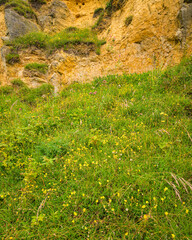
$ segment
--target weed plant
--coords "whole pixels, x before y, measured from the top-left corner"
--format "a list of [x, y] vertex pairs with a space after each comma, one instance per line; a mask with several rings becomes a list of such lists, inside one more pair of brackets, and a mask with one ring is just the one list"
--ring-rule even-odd
[[51, 86], [45, 85], [38, 89], [29, 89], [22, 85], [15, 90], [14, 83], [10, 91], [5, 91], [5, 87], [0, 87], [0, 172], [1, 176], [0, 187], [0, 234], [3, 239], [39, 239], [147, 239], [153, 240], [162, 239], [191, 239], [192, 233], [192, 183], [191, 146], [192, 140], [191, 105], [192, 59], [184, 60], [180, 65], [162, 72], [158, 70], [138, 75], [109, 76], [102, 78], [98, 78], [90, 84], [75, 83], [65, 88], [58, 97], [53, 97]]

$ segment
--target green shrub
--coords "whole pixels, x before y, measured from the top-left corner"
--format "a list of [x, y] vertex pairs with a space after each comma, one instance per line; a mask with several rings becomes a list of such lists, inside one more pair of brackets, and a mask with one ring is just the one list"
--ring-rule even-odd
[[29, 4], [28, 3], [28, 2], [21, 0], [8, 0], [7, 2], [6, 0], [5, 8], [11, 8], [17, 12], [18, 14], [23, 16], [27, 18], [34, 18], [36, 16], [33, 10]]
[[125, 20], [125, 25], [128, 26], [130, 25], [133, 19], [133, 16], [128, 16]]
[[44, 74], [48, 71], [48, 65], [44, 63], [30, 63], [26, 65], [25, 68], [25, 69], [35, 71], [37, 71]]
[[19, 62], [20, 60], [19, 55], [16, 53], [9, 53], [11, 54], [7, 54], [5, 58], [7, 63], [9, 64], [13, 64]]

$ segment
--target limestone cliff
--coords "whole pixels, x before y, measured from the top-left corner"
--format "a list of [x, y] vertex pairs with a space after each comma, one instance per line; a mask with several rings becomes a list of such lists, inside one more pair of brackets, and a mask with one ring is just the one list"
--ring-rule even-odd
[[[20, 78], [30, 86], [35, 87], [45, 82], [51, 82], [55, 87], [55, 92], [61, 87], [74, 81], [79, 81], [84, 82], [89, 81], [96, 77], [112, 74], [137, 73], [148, 71], [159, 67], [163, 68], [169, 65], [178, 63], [184, 55], [190, 55], [192, 51], [192, 0], [110, 0], [109, 2], [96, 0], [53, 0], [41, 5], [31, 4], [36, 17], [27, 18], [24, 16], [19, 16], [18, 22], [25, 25], [27, 30], [36, 31], [41, 31], [51, 34], [59, 32], [68, 27], [89, 28], [94, 27], [97, 32], [99, 39], [106, 39], [106, 44], [101, 47], [100, 56], [90, 50], [90, 54], [76, 54], [76, 51], [67, 52], [62, 49], [57, 50], [52, 54], [48, 54], [44, 51], [39, 49], [31, 48], [19, 51], [20, 58], [20, 62], [13, 64], [7, 64], [5, 58], [6, 52], [10, 50], [4, 45], [4, 41], [16, 34], [23, 34], [14, 28], [15, 23], [11, 23], [10, 14], [15, 17], [18, 13], [15, 13], [14, 10], [6, 9], [4, 5], [0, 6], [0, 45], [1, 49], [0, 70], [0, 80], [2, 84], [9, 84], [14, 78]], [[47, 75], [36, 76], [26, 75], [24, 69], [25, 64], [34, 62], [45, 62], [50, 66]], [[82, 46], [77, 46], [77, 48], [82, 48]]]

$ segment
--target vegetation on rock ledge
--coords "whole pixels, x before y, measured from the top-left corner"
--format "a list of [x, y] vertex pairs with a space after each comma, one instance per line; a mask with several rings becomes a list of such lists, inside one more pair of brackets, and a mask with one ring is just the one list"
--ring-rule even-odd
[[16, 53], [9, 53], [11, 54], [7, 54], [5, 57], [7, 63], [9, 64], [13, 64], [19, 62], [20, 62], [20, 58], [18, 54]]
[[26, 70], [37, 71], [44, 74], [48, 71], [48, 65], [44, 63], [30, 63], [26, 65], [25, 68]]
[[99, 40], [95, 32], [88, 29], [68, 28], [65, 29], [65, 30], [52, 36], [46, 34], [42, 32], [38, 32], [30, 33], [24, 36], [18, 38], [12, 41], [7, 43], [7, 45], [13, 46], [15, 48], [27, 48], [31, 46], [36, 46], [34, 47], [46, 49], [50, 51], [53, 51], [57, 49], [62, 48], [66, 50], [72, 45], [74, 46], [83, 43], [87, 45], [94, 44], [96, 53], [100, 54], [100, 46], [106, 43], [105, 42], [104, 40]]

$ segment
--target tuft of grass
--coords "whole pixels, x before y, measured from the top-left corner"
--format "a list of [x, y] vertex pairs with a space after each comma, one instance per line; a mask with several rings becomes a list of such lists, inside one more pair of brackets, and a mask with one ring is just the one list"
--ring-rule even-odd
[[44, 74], [47, 73], [48, 69], [48, 65], [44, 63], [30, 63], [26, 65], [25, 68], [26, 70], [37, 71]]
[[22, 88], [20, 87], [24, 87], [27, 85], [20, 79], [15, 79], [11, 81], [12, 86], [15, 87]]
[[19, 54], [15, 53], [9, 53], [11, 54], [7, 54], [5, 57], [6, 61], [8, 64], [12, 64], [20, 62], [20, 59]]
[[23, 16], [27, 18], [32, 18], [36, 17], [36, 16], [33, 10], [29, 4], [29, 3], [23, 0], [7, 0], [5, 3], [5, 9], [7, 8], [11, 8], [17, 12], [18, 14]]
[[128, 27], [131, 23], [133, 19], [133, 16], [128, 16], [125, 20], [125, 25]]
[[43, 48], [45, 49], [50, 38], [48, 35], [42, 32], [35, 32], [33, 33], [29, 33], [25, 35], [13, 40], [6, 43], [9, 46], [14, 46], [12, 47], [16, 49], [23, 48], [27, 48], [33, 46], [37, 47], [38, 48]]
[[0, 89], [0, 164], [0, 172], [1, 176], [0, 187], [0, 234], [3, 239], [23, 239], [27, 237], [33, 239], [87, 239], [88, 234], [90, 239], [191, 239], [192, 217], [191, 142], [192, 122], [187, 107], [191, 101], [190, 91], [192, 80], [192, 67], [191, 58], [182, 61], [180, 65], [162, 71], [158, 70], [141, 74], [108, 76], [96, 79], [88, 84], [74, 83], [67, 87], [56, 97], [52, 97], [52, 86], [44, 85], [37, 89], [22, 88], [13, 90], [8, 94]]

